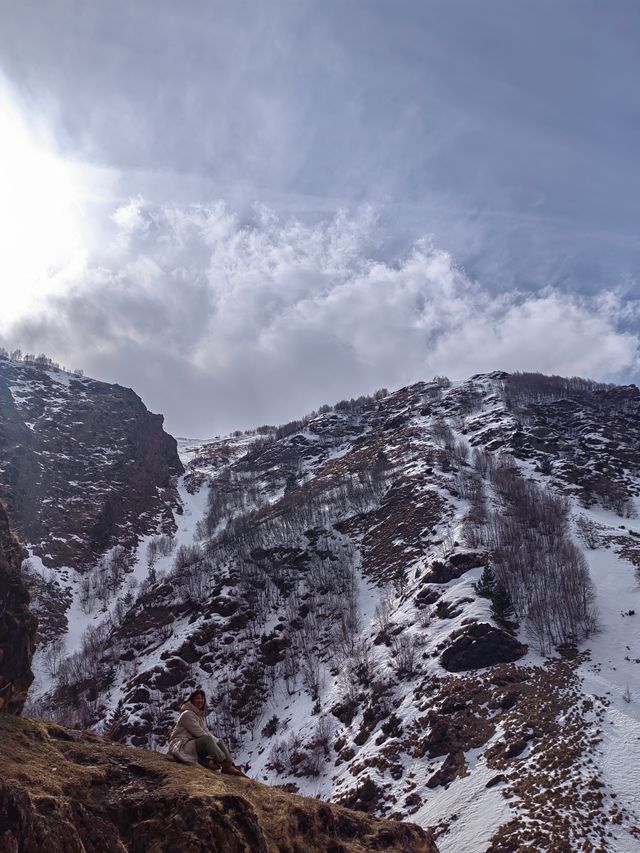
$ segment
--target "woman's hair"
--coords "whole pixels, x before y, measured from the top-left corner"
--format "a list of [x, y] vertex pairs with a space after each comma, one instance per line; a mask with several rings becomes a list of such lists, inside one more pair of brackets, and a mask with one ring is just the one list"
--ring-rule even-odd
[[193, 690], [185, 702], [193, 703], [194, 699], [199, 695], [202, 695], [205, 701], [203, 710], [206, 709], [206, 695], [202, 689], [198, 688], [198, 689]]

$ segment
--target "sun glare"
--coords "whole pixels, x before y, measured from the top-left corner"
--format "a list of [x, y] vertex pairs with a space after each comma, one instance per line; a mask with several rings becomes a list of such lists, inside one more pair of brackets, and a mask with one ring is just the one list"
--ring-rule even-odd
[[86, 243], [86, 229], [83, 213], [86, 202], [86, 194], [81, 167], [58, 156], [45, 136], [32, 129], [6, 85], [0, 80], [0, 288], [3, 308], [0, 318], [0, 327], [6, 327], [43, 296], [62, 286], [72, 268], [76, 269], [82, 265]]

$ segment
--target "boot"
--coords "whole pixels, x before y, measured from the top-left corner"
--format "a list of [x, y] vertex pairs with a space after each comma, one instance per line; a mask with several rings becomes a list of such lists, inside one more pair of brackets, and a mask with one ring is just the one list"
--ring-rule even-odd
[[221, 765], [212, 756], [208, 756], [200, 760], [201, 764], [208, 769], [214, 772], [219, 772]]
[[224, 774], [236, 776], [244, 776], [241, 770], [234, 766], [232, 762], [227, 759], [222, 763], [221, 768], [221, 772]]

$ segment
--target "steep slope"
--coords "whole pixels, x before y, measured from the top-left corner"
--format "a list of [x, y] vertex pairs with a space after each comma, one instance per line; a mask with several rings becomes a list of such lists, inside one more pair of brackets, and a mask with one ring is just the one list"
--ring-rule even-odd
[[139, 535], [153, 531], [159, 514], [169, 529], [174, 522], [170, 511], [172, 478], [183, 470], [177, 454], [175, 440], [162, 430], [163, 416], [150, 414], [134, 391], [49, 367], [0, 358], [0, 497], [5, 503], [13, 526], [46, 566], [83, 568], [94, 563], [96, 556], [115, 544], [129, 546]]
[[377, 820], [335, 806], [286, 794], [249, 780], [223, 777], [204, 769], [179, 766], [156, 753], [113, 745], [95, 736], [75, 733], [56, 725], [0, 716], [0, 736], [4, 745], [0, 758], [0, 850], [36, 850], [40, 853], [79, 850], [107, 853], [118, 851], [216, 851], [220, 853], [298, 853], [313, 850], [352, 853], [374, 849], [391, 853], [438, 853], [429, 835], [416, 826]]
[[160, 529], [171, 532], [175, 529], [174, 510], [180, 507], [174, 481], [184, 471], [176, 450], [176, 441], [162, 430], [162, 416], [149, 413], [138, 396], [129, 389], [100, 382], [44, 364], [16, 362], [0, 356], [0, 499], [5, 502], [12, 526], [28, 546], [33, 568], [41, 582], [34, 607], [40, 618], [39, 634], [48, 642], [67, 631], [67, 610], [72, 604], [81, 575], [95, 568], [103, 555], [117, 548], [116, 559], [111, 561], [113, 571], [124, 572], [130, 562], [130, 554], [142, 536]]
[[[65, 658], [40, 655], [36, 710], [102, 728], [135, 745], [163, 746], [183, 693], [201, 684], [213, 703], [212, 724], [247, 764], [250, 775], [380, 815], [407, 817], [436, 828], [441, 851], [637, 849], [639, 646], [633, 627], [639, 597], [633, 568], [640, 563], [640, 526], [635, 518], [640, 468], [640, 391], [576, 380], [495, 372], [452, 385], [443, 379], [339, 404], [298, 422], [205, 443], [180, 442], [186, 473], [177, 486], [184, 510], [172, 539], [152, 534], [142, 540], [112, 593], [93, 601], [78, 590]], [[515, 611], [475, 589], [486, 565], [505, 587]]]

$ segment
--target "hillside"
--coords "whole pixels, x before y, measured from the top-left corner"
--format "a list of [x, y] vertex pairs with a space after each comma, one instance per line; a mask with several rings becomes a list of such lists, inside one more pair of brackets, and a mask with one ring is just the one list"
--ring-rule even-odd
[[[115, 543], [79, 573], [71, 565], [32, 575], [38, 603], [59, 574], [69, 576], [68, 628], [38, 653], [31, 712], [103, 731], [136, 746], [163, 748], [180, 700], [195, 684], [206, 689], [214, 709], [209, 722], [230, 744], [252, 777], [382, 816], [408, 819], [435, 830], [441, 851], [574, 850], [634, 851], [640, 842], [636, 795], [640, 754], [640, 647], [638, 643], [640, 528], [636, 513], [640, 482], [640, 393], [637, 388], [602, 385], [584, 380], [495, 372], [453, 384], [444, 378], [341, 403], [296, 422], [205, 442], [178, 442], [185, 473], [174, 483], [177, 512], [166, 526], [171, 502], [149, 510], [147, 531]], [[82, 534], [70, 524], [60, 536], [65, 543]], [[493, 589], [475, 589], [482, 576]]]
[[113, 853], [124, 851], [213, 851], [217, 853], [294, 853], [318, 849], [340, 853], [357, 853], [368, 850], [383, 850], [392, 853], [438, 853], [427, 833], [412, 825], [380, 821], [331, 805], [287, 794], [247, 779], [229, 779], [199, 767], [180, 766], [157, 753], [110, 744], [94, 735], [76, 733], [59, 726], [0, 714], [0, 735], [3, 745], [0, 761], [0, 850], [36, 850], [42, 853], [77, 850]]
[[48, 583], [41, 586], [39, 607], [41, 637], [49, 641], [66, 629], [66, 613], [73, 600], [79, 578], [96, 564], [104, 553], [120, 547], [119, 560], [113, 560], [113, 572], [120, 575], [127, 570], [127, 556], [140, 538], [160, 526], [169, 533], [175, 529], [174, 511], [178, 503], [175, 480], [183, 471], [174, 439], [162, 430], [163, 416], [149, 413], [138, 396], [130, 389], [97, 381], [44, 364], [11, 361], [0, 356], [0, 499], [5, 503], [14, 531], [29, 545], [32, 565]]

